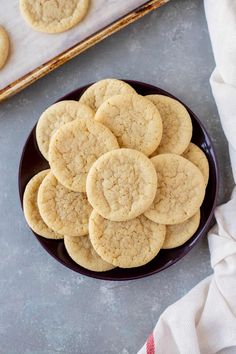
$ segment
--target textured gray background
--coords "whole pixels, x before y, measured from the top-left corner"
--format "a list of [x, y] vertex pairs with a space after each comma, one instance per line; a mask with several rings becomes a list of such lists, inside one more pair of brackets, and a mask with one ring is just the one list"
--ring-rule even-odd
[[159, 86], [173, 93], [185, 102], [199, 117], [206, 124], [215, 144], [222, 174], [219, 202], [225, 201], [231, 192], [232, 179], [226, 142], [220, 124], [218, 115], [209, 84], [209, 77], [214, 67], [214, 63], [204, 13], [203, 2], [196, 0], [172, 0], [169, 4], [159, 9], [92, 48], [6, 102], [0, 105], [0, 217], [0, 353], [9, 354], [34, 353], [41, 354], [64, 353], [104, 354], [109, 353], [135, 353], [143, 343], [164, 309], [183, 295], [203, 278], [211, 273], [207, 240], [205, 239], [180, 262], [162, 273], [141, 280], [117, 283], [90, 279], [70, 271], [57, 262], [46, 253], [32, 235], [25, 223], [18, 199], [17, 172], [21, 151], [26, 138], [41, 112], [55, 100], [66, 93], [80, 86], [104, 77], [116, 77], [139, 80]]

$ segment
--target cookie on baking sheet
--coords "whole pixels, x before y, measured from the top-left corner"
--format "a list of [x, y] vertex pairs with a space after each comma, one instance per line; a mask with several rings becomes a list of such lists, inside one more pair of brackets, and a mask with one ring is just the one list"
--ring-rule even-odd
[[64, 100], [66, 101], [61, 101], [54, 104], [49, 107], [43, 112], [38, 121], [36, 129], [36, 138], [38, 145], [39, 149], [44, 157], [48, 160], [48, 156], [49, 144], [52, 136], [61, 126], [78, 118], [83, 119], [94, 118], [94, 111], [89, 107], [76, 101], [70, 100]]
[[162, 247], [164, 249], [169, 249], [181, 246], [182, 245], [188, 240], [192, 237], [197, 230], [200, 223], [200, 209], [198, 212], [188, 219], [182, 223], [174, 225], [167, 225], [166, 228], [166, 234], [164, 243]]
[[143, 96], [136, 94], [127, 94], [125, 95], [115, 95], [105, 101], [98, 109], [95, 115], [95, 120], [100, 122], [107, 126], [117, 138], [120, 147], [135, 149], [143, 153], [148, 156], [155, 151], [160, 143], [162, 136], [162, 120], [159, 112], [153, 103]]
[[161, 224], [177, 224], [183, 222], [195, 214], [202, 204], [205, 194], [205, 182], [201, 172], [193, 163], [181, 156], [172, 154], [163, 154], [153, 157], [151, 160], [155, 167], [157, 174], [157, 178], [158, 182], [156, 195], [153, 203], [149, 209], [144, 213], [149, 219]]
[[153, 201], [156, 193], [157, 185], [157, 178], [155, 169], [151, 161], [143, 154], [135, 150], [129, 149], [118, 149], [109, 152], [101, 156], [92, 166], [88, 174], [86, 185], [86, 190], [89, 202], [97, 212], [105, 218], [115, 221], [125, 221], [136, 217], [149, 208]]
[[204, 153], [198, 146], [192, 143], [190, 143], [188, 147], [184, 152], [182, 155], [184, 157], [189, 160], [199, 168], [203, 175], [205, 182], [206, 186], [207, 185], [209, 177], [209, 166], [208, 161], [205, 154]]
[[165, 225], [160, 225], [148, 219], [143, 215], [128, 221], [118, 222], [113, 222], [102, 217], [93, 210], [89, 220], [89, 233], [91, 242], [96, 252], [106, 261], [116, 266], [123, 268], [129, 268], [141, 266], [149, 262], [157, 255], [163, 244], [165, 236], [166, 229]]
[[135, 94], [136, 92], [130, 85], [120, 80], [111, 78], [109, 79], [105, 79], [98, 81], [92, 85], [88, 88], [86, 90], [82, 95], [79, 101], [80, 102], [85, 104], [92, 108], [95, 112], [97, 110], [104, 101], [113, 96], [119, 94], [125, 95], [128, 94]]
[[162, 139], [157, 149], [153, 154], [153, 156], [158, 154], [165, 153], [182, 154], [188, 146], [190, 142], [192, 135], [192, 124], [190, 116], [185, 107], [181, 103], [176, 100], [166, 96], [160, 95], [147, 95], [146, 98], [153, 102], [159, 111], [162, 119], [163, 127], [163, 132]]
[[50, 0], [20, 0], [20, 10], [23, 17], [28, 24], [33, 28], [38, 31], [48, 33], [58, 33], [63, 32], [71, 28], [77, 24], [83, 19], [87, 12], [89, 7], [89, 0], [56, 0], [58, 1]]
[[10, 44], [8, 35], [4, 27], [0, 25], [0, 70], [4, 66], [7, 60], [9, 54]]
[[120, 148], [119, 147], [117, 140], [110, 130], [102, 124], [91, 119], [82, 120], [78, 119], [64, 125], [52, 136], [49, 148], [49, 163], [53, 173], [60, 182], [62, 184], [69, 189], [80, 192], [85, 192], [85, 189], [87, 174], [91, 166], [97, 159], [101, 155], [111, 150]]
[[88, 234], [88, 220], [92, 209], [88, 201], [85, 193], [72, 192], [59, 183], [52, 173], [49, 173], [45, 178], [39, 188], [38, 195], [38, 205], [41, 216], [47, 225], [55, 231], [63, 235], [74, 236], [83, 236]]
[[41, 216], [39, 212], [37, 201], [38, 190], [41, 184], [44, 179], [48, 174], [50, 170], [49, 169], [40, 172], [33, 177], [28, 183], [25, 189], [23, 199], [23, 208], [25, 217], [28, 224], [33, 231], [39, 235], [46, 238], [51, 239], [62, 239], [63, 236], [55, 232], [46, 225]]
[[65, 247], [70, 257], [78, 264], [83, 267], [92, 271], [102, 272], [110, 270], [115, 268], [115, 266], [108, 263], [101, 258], [95, 251], [91, 243], [89, 236], [81, 237], [73, 237], [65, 236], [64, 241]]

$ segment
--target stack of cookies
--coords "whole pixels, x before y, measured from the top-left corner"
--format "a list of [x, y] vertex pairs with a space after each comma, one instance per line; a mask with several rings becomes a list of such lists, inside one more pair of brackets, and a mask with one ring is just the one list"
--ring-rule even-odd
[[44, 237], [52, 239], [64, 239], [66, 249], [71, 258], [81, 266], [94, 271], [106, 271], [115, 267], [128, 268], [141, 266], [152, 260], [162, 248], [167, 249], [177, 247], [186, 242], [196, 231], [200, 222], [200, 207], [204, 198], [209, 175], [208, 161], [202, 150], [191, 142], [192, 132], [192, 124], [190, 116], [184, 106], [174, 99], [160, 95], [151, 95], [144, 97], [136, 93], [134, 89], [125, 82], [113, 78], [99, 81], [91, 86], [84, 92], [79, 101], [61, 101], [51, 106], [41, 116], [36, 127], [36, 136], [39, 149], [44, 157], [49, 161], [50, 169], [40, 172], [30, 180], [25, 190], [23, 204], [26, 220], [33, 231]]

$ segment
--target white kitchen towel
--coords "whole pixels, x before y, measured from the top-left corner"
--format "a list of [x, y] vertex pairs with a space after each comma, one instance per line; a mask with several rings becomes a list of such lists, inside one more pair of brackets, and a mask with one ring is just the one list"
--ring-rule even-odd
[[[236, 354], [236, 187], [230, 201], [216, 209], [215, 214], [217, 225], [209, 232], [208, 237], [211, 259], [211, 264], [214, 271], [213, 275], [206, 278], [181, 299], [166, 309], [160, 317], [154, 331], [138, 354], [152, 354], [156, 353], [163, 354], [212, 354], [230, 347], [235, 347]], [[230, 157], [235, 181], [236, 181], [236, 0], [205, 0], [205, 11], [216, 64], [216, 67], [210, 78], [212, 90], [218, 109], [223, 129], [229, 144]]]

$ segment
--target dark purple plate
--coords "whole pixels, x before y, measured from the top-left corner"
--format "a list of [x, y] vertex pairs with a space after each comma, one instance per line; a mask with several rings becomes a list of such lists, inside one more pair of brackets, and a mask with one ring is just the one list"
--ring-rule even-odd
[[[191, 239], [181, 246], [177, 248], [169, 250], [161, 250], [157, 256], [150, 262], [144, 266], [128, 269], [117, 268], [113, 270], [105, 272], [96, 272], [88, 270], [78, 265], [69, 257], [64, 246], [63, 240], [58, 241], [46, 239], [34, 233], [35, 236], [46, 251], [58, 261], [67, 267], [79, 273], [92, 277], [107, 280], [129, 280], [144, 277], [158, 272], [172, 265], [187, 254], [202, 237], [206, 235], [212, 221], [218, 190], [218, 170], [216, 157], [211, 140], [206, 130], [203, 125], [192, 111], [185, 105], [191, 117], [193, 126], [193, 131], [192, 142], [199, 146], [205, 153], [208, 159], [210, 170], [209, 180], [204, 201], [201, 208], [201, 221], [198, 229]], [[42, 156], [38, 149], [35, 137], [35, 126], [26, 142], [23, 150], [19, 168], [19, 191], [21, 203], [22, 204], [24, 189], [29, 180], [38, 172], [49, 167], [48, 163]], [[140, 95], [155, 94], [162, 94], [179, 100], [169, 93], [159, 88], [140, 82], [126, 80]], [[57, 101], [68, 100], [78, 100], [82, 93], [91, 85], [87, 85], [70, 93]]]

